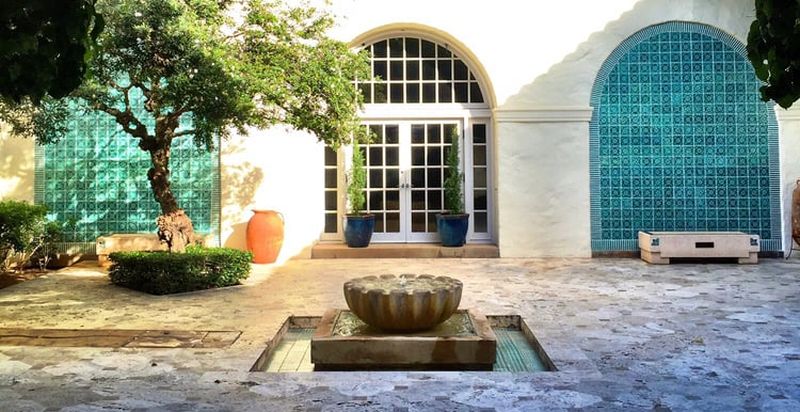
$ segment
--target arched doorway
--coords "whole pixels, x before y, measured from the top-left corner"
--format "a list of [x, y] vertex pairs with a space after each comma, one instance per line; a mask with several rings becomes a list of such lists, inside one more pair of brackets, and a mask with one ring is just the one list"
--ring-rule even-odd
[[446, 158], [452, 138], [459, 138], [461, 166], [464, 176], [465, 209], [470, 215], [469, 242], [488, 242], [492, 240], [493, 221], [491, 112], [482, 83], [461, 53], [446, 42], [428, 35], [395, 32], [366, 39], [360, 46], [369, 52], [373, 77], [356, 82], [366, 101], [362, 116], [364, 127], [369, 129], [376, 138], [365, 149], [367, 168], [367, 210], [377, 217], [373, 242], [438, 242], [435, 215], [444, 211], [443, 183], [446, 176]]
[[780, 251], [779, 161], [777, 125], [772, 105], [761, 101], [758, 90], [760, 85], [746, 57], [744, 46], [730, 35], [707, 25], [685, 22], [670, 22], [646, 28], [624, 41], [603, 64], [594, 86], [591, 101], [594, 111], [590, 127], [592, 246], [593, 252], [636, 250], [638, 230], [697, 231], [741, 231], [758, 234], [762, 237], [762, 250]]

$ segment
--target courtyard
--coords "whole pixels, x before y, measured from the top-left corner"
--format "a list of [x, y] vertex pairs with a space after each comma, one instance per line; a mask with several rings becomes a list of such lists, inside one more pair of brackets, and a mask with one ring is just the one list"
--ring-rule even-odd
[[[0, 290], [0, 339], [8, 339], [11, 329], [78, 329], [102, 340], [117, 330], [241, 331], [234, 344], [212, 348], [59, 347], [16, 345], [0, 346], [0, 410], [365, 410], [548, 410], [572, 408], [646, 410], [800, 410], [800, 297], [797, 276], [800, 260], [793, 260], [763, 259], [758, 265], [704, 264], [649, 265], [636, 259], [386, 259], [292, 260], [282, 265], [255, 265], [252, 276], [238, 287], [157, 297], [111, 285], [105, 272], [90, 261]], [[554, 372], [524, 373], [470, 372], [322, 372], [288, 373], [250, 372], [252, 366], [288, 316], [320, 316], [328, 308], [345, 307], [341, 286], [350, 277], [385, 273], [427, 273], [454, 276], [465, 283], [461, 308], [475, 308], [488, 315], [521, 315], [559, 370]]]

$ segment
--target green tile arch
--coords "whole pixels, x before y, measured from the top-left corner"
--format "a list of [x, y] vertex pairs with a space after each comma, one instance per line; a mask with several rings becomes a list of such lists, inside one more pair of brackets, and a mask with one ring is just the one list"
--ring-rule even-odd
[[644, 28], [621, 43], [601, 66], [592, 91], [591, 105], [594, 109], [590, 127], [591, 242], [593, 252], [637, 250], [636, 230], [738, 230], [761, 235], [763, 251], [781, 251], [778, 127], [772, 104], [760, 101], [759, 83], [747, 59], [744, 45], [730, 35], [712, 26], [692, 22], [672, 21]]
[[[55, 144], [36, 147], [34, 201], [48, 206], [49, 218], [64, 221], [74, 218], [77, 222], [76, 231], [67, 234], [66, 242], [59, 245], [57, 249], [94, 253], [96, 237], [113, 233], [156, 232], [155, 220], [161, 211], [153, 197], [146, 174], [150, 166], [149, 155], [138, 148], [135, 139], [123, 132], [111, 116], [97, 112], [86, 112], [73, 103], [73, 111], [68, 124], [69, 131], [63, 139]], [[197, 232], [214, 234], [219, 245], [220, 223], [220, 167], [219, 144], [211, 153], [196, 147], [190, 135], [176, 140], [173, 144], [171, 163], [171, 178], [173, 190], [180, 204], [192, 219]], [[139, 115], [152, 131], [154, 121], [148, 114], [140, 111]], [[133, 107], [140, 107], [142, 96], [133, 89], [132, 94]], [[191, 127], [189, 116], [182, 116], [181, 128]]]

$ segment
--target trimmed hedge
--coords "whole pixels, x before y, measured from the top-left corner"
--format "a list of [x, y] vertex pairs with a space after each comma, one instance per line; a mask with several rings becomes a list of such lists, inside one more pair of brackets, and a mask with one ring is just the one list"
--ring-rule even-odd
[[185, 253], [172, 253], [160, 251], [122, 252], [110, 253], [109, 258], [112, 262], [109, 274], [112, 283], [118, 285], [152, 294], [161, 295], [237, 285], [250, 274], [252, 257], [250, 252], [227, 248], [215, 248], [189, 247]]

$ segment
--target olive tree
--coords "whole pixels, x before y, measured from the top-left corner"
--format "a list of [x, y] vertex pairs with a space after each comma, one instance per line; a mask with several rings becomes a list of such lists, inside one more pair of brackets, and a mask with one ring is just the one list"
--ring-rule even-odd
[[761, 89], [762, 98], [766, 101], [772, 100], [784, 108], [788, 108], [800, 98], [800, 0], [755, 0], [756, 19], [751, 25], [747, 41], [747, 47], [748, 57], [752, 64], [759, 79], [766, 83]]
[[[358, 130], [357, 111], [362, 101], [352, 82], [369, 74], [365, 55], [353, 53], [345, 43], [330, 39], [325, 34], [334, 22], [328, 13], [308, 6], [294, 7], [255, 0], [99, 0], [97, 6], [107, 24], [98, 40], [98, 47], [90, 61], [87, 80], [69, 96], [82, 108], [107, 113], [129, 135], [134, 137], [139, 149], [149, 154], [151, 166], [146, 172], [153, 194], [161, 209], [157, 222], [159, 238], [173, 251], [180, 251], [196, 240], [191, 219], [180, 206], [170, 184], [170, 158], [173, 141], [191, 138], [198, 147], [213, 150], [218, 138], [223, 139], [235, 132], [246, 133], [246, 127], [267, 127], [279, 123], [315, 133], [319, 139], [334, 146], [349, 141]], [[49, 105], [15, 126], [32, 131], [42, 143], [53, 142], [65, 129], [60, 122], [67, 101], [63, 100]], [[142, 95], [143, 99], [132, 99], [134, 90]]]

